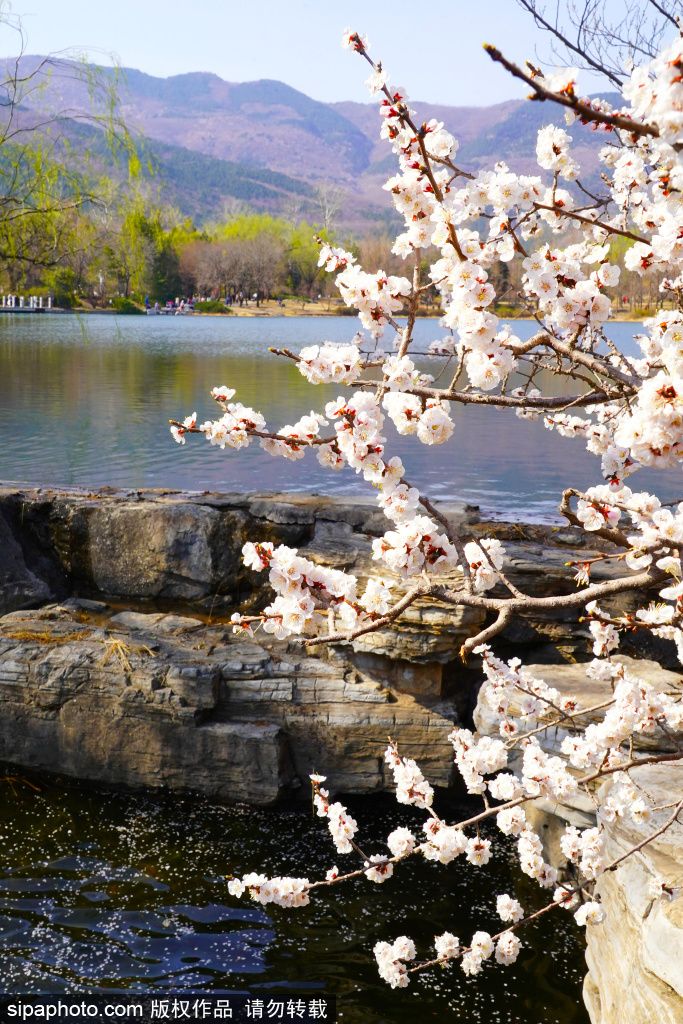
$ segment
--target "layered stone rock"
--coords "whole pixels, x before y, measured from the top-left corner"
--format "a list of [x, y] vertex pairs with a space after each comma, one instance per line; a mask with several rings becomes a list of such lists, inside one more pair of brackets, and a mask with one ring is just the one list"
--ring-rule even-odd
[[[172, 604], [215, 614], [238, 608], [255, 610], [270, 599], [261, 577], [242, 565], [241, 550], [245, 541], [268, 540], [294, 547], [311, 560], [351, 572], [363, 583], [379, 567], [372, 557], [372, 540], [391, 525], [375, 505], [355, 499], [300, 495], [232, 495], [177, 493], [159, 491], [123, 492], [105, 488], [95, 493], [0, 487], [0, 509], [26, 583], [19, 593], [6, 581], [11, 577], [0, 562], [0, 599], [5, 585], [4, 612], [75, 594], [87, 597]], [[477, 632], [487, 618], [481, 610], [457, 608], [437, 602], [418, 601], [397, 621], [396, 628], [366, 635], [352, 645], [364, 668], [381, 665], [397, 686], [404, 675], [408, 691], [424, 684], [427, 693], [441, 693], [442, 666], [456, 663], [463, 640]], [[461, 502], [441, 503], [440, 508], [466, 540], [491, 534], [506, 543], [505, 571], [519, 587], [537, 595], [574, 590], [566, 563], [590, 556], [578, 531], [514, 524], [480, 522], [476, 509]], [[585, 645], [576, 610], [561, 615], [541, 614], [519, 618], [504, 631], [503, 639], [514, 644], [546, 645], [553, 661]], [[620, 569], [608, 563], [596, 563], [595, 580], [610, 578]], [[399, 579], [393, 580], [393, 593], [399, 598], [408, 585]], [[442, 580], [457, 587], [462, 579], [457, 571]], [[427, 666], [417, 672], [408, 666]]]
[[[260, 609], [271, 598], [261, 576], [243, 568], [240, 549], [247, 539], [289, 544], [314, 561], [352, 572], [363, 582], [375, 569], [371, 539], [384, 533], [389, 523], [373, 504], [307, 495], [226, 495], [102, 490], [96, 493], [0, 488], [0, 616], [0, 712], [0, 759], [102, 782], [205, 792], [219, 798], [266, 805], [300, 788], [312, 770], [325, 773], [334, 792], [369, 792], [391, 787], [382, 755], [389, 734], [437, 786], [451, 782], [452, 751], [445, 737], [476, 694], [476, 679], [457, 661], [460, 644], [484, 625], [483, 613], [418, 601], [389, 629], [334, 649], [236, 639], [224, 623], [231, 609]], [[643, 895], [652, 876], [683, 885], [680, 827], [600, 881], [608, 923], [589, 933], [589, 971], [584, 994], [594, 1024], [670, 1024], [683, 1020], [680, 948], [683, 903], [652, 902]], [[440, 506], [466, 540], [492, 534], [506, 543], [505, 573], [521, 590], [540, 595], [574, 590], [566, 562], [580, 562], [593, 553], [576, 530], [480, 522], [475, 510], [459, 502]], [[573, 610], [559, 615], [527, 615], [509, 625], [499, 640], [545, 661], [531, 670], [562, 691], [577, 693], [585, 707], [599, 701], [576, 658], [588, 656], [587, 635]], [[547, 860], [560, 863], [559, 838], [567, 821], [584, 829], [595, 822], [591, 796], [583, 793], [562, 807], [534, 800], [526, 813], [544, 839]], [[676, 665], [672, 644], [656, 642], [657, 662], [627, 663], [634, 672], [665, 689], [680, 684], [680, 674], [667, 673], [660, 664]], [[681, 797], [683, 765], [652, 768], [646, 782], [662, 804]], [[608, 831], [613, 857], [638, 842], [642, 830], [620, 822]], [[480, 702], [474, 717], [481, 732], [496, 731], [497, 726]], [[594, 579], [607, 579], [621, 571], [609, 562], [595, 564]], [[543, 745], [554, 753], [562, 736], [556, 729], [540, 735]], [[621, 596], [603, 606], [632, 608], [635, 597]], [[457, 587], [461, 577], [455, 572], [444, 580]], [[395, 580], [395, 597], [407, 586]]]
[[[599, 892], [608, 917], [600, 927], [587, 929], [588, 948], [586, 958], [589, 970], [584, 983], [584, 999], [593, 1024], [672, 1024], [679, 1024], [683, 1019], [683, 898], [671, 902], [665, 897], [653, 898], [649, 890], [650, 882], [656, 879], [683, 888], [683, 824], [676, 823], [667, 831], [624, 862], [617, 871], [604, 874], [599, 882]], [[621, 819], [608, 828], [608, 855], [610, 860], [620, 857], [665, 823], [671, 814], [671, 805], [683, 797], [683, 764], [682, 760], [665, 765], [652, 765], [638, 770], [638, 781], [654, 806], [662, 806], [645, 825]]]
[[204, 792], [223, 799], [269, 805], [307, 783], [310, 772], [325, 771], [334, 791], [371, 793], [391, 786], [382, 755], [389, 734], [419, 761], [435, 784], [446, 786], [451, 782], [452, 759], [446, 737], [457, 717], [452, 704], [400, 694], [355, 670], [340, 655], [326, 661], [272, 640], [268, 646], [238, 640], [223, 626], [210, 626], [186, 616], [123, 612], [108, 616], [105, 610], [84, 609], [79, 601], [71, 604], [11, 613], [0, 620], [0, 760], [102, 782]]
[[[584, 983], [584, 998], [593, 1024], [679, 1024], [683, 1019], [683, 899], [669, 903], [665, 898], [652, 899], [648, 884], [658, 878], [672, 886], [683, 886], [683, 824], [678, 823], [622, 863], [616, 871], [602, 874], [596, 888], [607, 914], [604, 924], [587, 927], [587, 962], [589, 970]], [[605, 826], [608, 843], [608, 863], [627, 853], [664, 824], [676, 803], [683, 798], [683, 760], [640, 768], [633, 776], [652, 806], [661, 808], [643, 825], [621, 818]], [[596, 825], [594, 803], [590, 793], [578, 792], [559, 805], [541, 797], [525, 804], [525, 814], [543, 842], [545, 859], [562, 870], [568, 866], [558, 843], [568, 823], [582, 829]], [[610, 698], [604, 686], [586, 676], [584, 665], [531, 665], [527, 666], [533, 674], [566, 695], [575, 695], [581, 707], [592, 708]], [[680, 693], [683, 686], [681, 675], [664, 669], [655, 662], [615, 655], [628, 671], [661, 691]], [[683, 734], [665, 736], [662, 732], [634, 736], [634, 750], [643, 752], [676, 752], [676, 744], [683, 745]], [[498, 735], [498, 721], [487, 706], [482, 691], [473, 717], [480, 734]], [[536, 735], [546, 752], [556, 755], [567, 731], [552, 727]], [[601, 720], [606, 709], [597, 708], [578, 720], [579, 726]], [[521, 758], [517, 754], [510, 759], [511, 769], [519, 771]], [[608, 781], [599, 795], [606, 795]]]

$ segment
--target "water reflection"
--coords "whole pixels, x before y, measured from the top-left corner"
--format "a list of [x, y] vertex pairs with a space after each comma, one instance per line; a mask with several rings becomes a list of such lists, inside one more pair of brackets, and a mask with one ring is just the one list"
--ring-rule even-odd
[[[0, 479], [59, 485], [142, 487], [238, 491], [279, 489], [367, 495], [367, 485], [349, 469], [336, 474], [322, 469], [311, 454], [296, 464], [275, 459], [254, 446], [242, 453], [212, 449], [197, 437], [182, 448], [173, 443], [167, 428], [168, 418], [184, 416], [196, 409], [201, 419], [216, 413], [208, 394], [211, 387], [225, 383], [237, 389], [237, 400], [260, 409], [274, 428], [293, 421], [313, 407], [320, 410], [343, 390], [336, 386], [311, 387], [289, 361], [268, 354], [268, 346], [299, 348], [325, 339], [349, 342], [358, 324], [352, 318], [232, 318], [14, 317], [0, 316], [0, 414], [6, 441], [0, 453]], [[519, 420], [508, 410], [454, 407], [455, 431], [449, 443], [426, 450], [413, 438], [397, 436], [387, 421], [388, 448], [403, 459], [411, 481], [436, 498], [467, 500], [498, 516], [536, 520], [553, 518], [563, 484], [583, 488], [601, 481], [598, 461], [587, 453], [581, 441], [562, 439], [535, 423]], [[679, 497], [678, 487], [661, 473], [640, 472], [638, 487], [655, 488], [664, 501]], [[435, 319], [418, 321], [416, 336], [421, 349], [443, 334]], [[608, 329], [617, 343], [632, 335], [637, 325], [614, 323]], [[514, 328], [523, 339], [534, 329], [531, 323], [519, 323]], [[570, 394], [571, 384], [552, 379], [556, 393]], [[420, 367], [434, 373], [433, 361]]]

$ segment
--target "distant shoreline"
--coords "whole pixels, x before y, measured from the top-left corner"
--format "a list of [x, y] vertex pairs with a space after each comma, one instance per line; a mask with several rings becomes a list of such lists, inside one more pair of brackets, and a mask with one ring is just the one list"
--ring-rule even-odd
[[[195, 312], [189, 316], [205, 318], [209, 317], [220, 318], [231, 316], [252, 318], [307, 317], [347, 317], [352, 320], [356, 319], [356, 313], [338, 305], [327, 305], [326, 300], [308, 303], [302, 307], [301, 303], [285, 304], [282, 308], [272, 299], [258, 306], [228, 306], [229, 313]], [[125, 316], [129, 315], [113, 309], [103, 309], [83, 308], [67, 309], [56, 307], [50, 309], [33, 310], [28, 308], [14, 309], [0, 307], [0, 313], [25, 316], [35, 313], [46, 315], [111, 315]], [[611, 322], [623, 322], [642, 323], [645, 317], [629, 313], [625, 314], [618, 312], [611, 317]], [[442, 314], [441, 310], [421, 311], [417, 314], [418, 319], [439, 320]], [[507, 316], [499, 312], [500, 320], [526, 322], [534, 322], [534, 318], [529, 316]], [[170, 316], [175, 314], [168, 313], [160, 315]]]

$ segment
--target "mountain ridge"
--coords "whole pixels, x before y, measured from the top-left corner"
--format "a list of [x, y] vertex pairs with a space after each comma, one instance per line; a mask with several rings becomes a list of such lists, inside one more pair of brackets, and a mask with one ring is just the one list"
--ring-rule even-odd
[[[346, 227], [366, 228], [368, 220], [392, 219], [382, 184], [397, 165], [389, 145], [379, 139], [380, 119], [376, 103], [339, 102], [325, 105], [279, 80], [264, 79], [234, 84], [211, 72], [193, 72], [161, 78], [123, 67], [119, 96], [121, 115], [146, 136], [172, 189], [181, 197], [181, 207], [202, 219], [210, 219], [210, 210], [226, 198], [238, 198], [277, 210], [278, 200], [299, 196], [309, 209], [315, 187], [325, 182], [345, 191], [342, 220]], [[419, 123], [436, 117], [460, 141], [456, 162], [473, 173], [502, 159], [519, 173], [539, 173], [534, 157], [536, 131], [549, 122], [564, 124], [563, 112], [547, 103], [511, 100], [490, 106], [476, 107], [413, 102]], [[576, 123], [569, 130], [574, 140], [573, 151], [587, 183], [599, 183], [598, 151], [606, 137]], [[84, 84], [66, 75], [51, 80], [40, 102], [84, 110], [90, 103]], [[25, 55], [21, 65], [22, 73], [41, 59]], [[268, 182], [263, 172], [281, 176]], [[207, 159], [189, 158], [188, 153], [200, 154]], [[104, 76], [119, 74], [107, 69]]]

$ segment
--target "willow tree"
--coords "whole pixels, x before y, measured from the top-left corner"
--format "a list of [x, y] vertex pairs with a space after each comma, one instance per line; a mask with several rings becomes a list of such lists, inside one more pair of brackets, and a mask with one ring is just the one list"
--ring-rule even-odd
[[[75, 215], [111, 203], [116, 186], [104, 169], [114, 161], [125, 167], [125, 178], [134, 180], [140, 170], [139, 143], [134, 139], [117, 111], [121, 81], [118, 68], [100, 68], [68, 50], [37, 59], [25, 57], [26, 36], [20, 19], [12, 14], [9, 4], [0, 4], [0, 34], [12, 35], [18, 56], [5, 60], [0, 72], [0, 261], [7, 270], [10, 286], [14, 290], [29, 267], [53, 268], [64, 264], [67, 257], [89, 243], [80, 234]], [[60, 101], [64, 83], [68, 83], [76, 99], [69, 105]]]

